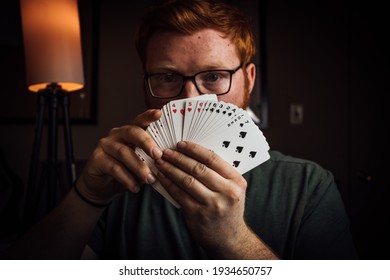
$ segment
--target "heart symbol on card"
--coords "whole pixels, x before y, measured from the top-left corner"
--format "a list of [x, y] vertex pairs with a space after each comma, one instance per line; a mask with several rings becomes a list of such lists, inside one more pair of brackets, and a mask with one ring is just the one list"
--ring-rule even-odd
[[[194, 99], [174, 100], [165, 104], [162, 108], [162, 115], [160, 119], [150, 124], [146, 131], [160, 147], [162, 150], [175, 148], [178, 141], [187, 140], [197, 142], [213, 153], [217, 154], [241, 174], [243, 174], [262, 163], [270, 158], [268, 151], [269, 148], [260, 130], [245, 111], [238, 108], [232, 104], [218, 101], [217, 95], [203, 95]], [[141, 149], [136, 147], [135, 152], [149, 167], [150, 169], [155, 170], [155, 161], [151, 158]], [[163, 186], [157, 181], [152, 187], [179, 208], [180, 206], [165, 190]]]

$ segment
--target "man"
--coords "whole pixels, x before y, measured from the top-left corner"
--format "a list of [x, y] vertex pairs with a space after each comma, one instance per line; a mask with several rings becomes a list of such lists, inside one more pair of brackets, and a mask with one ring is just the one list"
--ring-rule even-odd
[[[139, 115], [129, 125], [112, 129], [108, 136], [100, 140], [74, 187], [56, 209], [17, 244], [13, 252], [24, 252], [24, 258], [76, 258], [82, 255], [86, 258], [193, 259], [209, 258], [228, 259], [335, 259], [356, 258], [349, 230], [348, 220], [339, 194], [331, 174], [314, 163], [290, 157], [271, 151], [269, 160], [242, 176], [220, 156], [199, 145], [189, 142], [179, 142], [176, 148], [162, 151], [145, 131], [149, 124], [159, 119], [162, 106], [171, 100], [198, 96], [207, 93], [216, 93], [220, 99], [246, 109], [256, 74], [252, 61], [255, 51], [253, 35], [249, 21], [236, 9], [219, 2], [178, 0], [168, 1], [153, 9], [146, 15], [139, 30], [136, 43], [145, 74], [145, 102], [151, 109]], [[182, 208], [177, 209], [149, 186], [157, 179]], [[155, 160], [158, 173], [154, 175], [149, 168], [134, 152], [134, 147], [139, 147]], [[221, 88], [209, 92], [216, 80], [221, 82]]]

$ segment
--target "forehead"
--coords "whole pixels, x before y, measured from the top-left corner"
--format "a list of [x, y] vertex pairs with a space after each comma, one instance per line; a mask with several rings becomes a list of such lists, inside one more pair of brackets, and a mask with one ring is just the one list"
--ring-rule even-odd
[[185, 71], [192, 71], [203, 70], [206, 68], [221, 67], [225, 67], [237, 64], [239, 61], [236, 48], [230, 39], [222, 36], [219, 32], [211, 29], [207, 29], [195, 33], [191, 35], [186, 35], [170, 32], [166, 32], [153, 35], [148, 43], [146, 51], [146, 59], [145, 66], [147, 71], [164, 68], [173, 68]]

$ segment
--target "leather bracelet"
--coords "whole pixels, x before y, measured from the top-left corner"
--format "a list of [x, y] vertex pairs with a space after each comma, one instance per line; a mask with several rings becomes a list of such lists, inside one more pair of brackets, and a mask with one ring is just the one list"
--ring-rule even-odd
[[88, 204], [98, 208], [104, 208], [108, 206], [112, 203], [111, 201], [107, 203], [97, 203], [90, 200], [83, 195], [81, 193], [77, 187], [75, 182], [73, 186], [74, 189], [79, 198], [80, 198], [85, 202]]

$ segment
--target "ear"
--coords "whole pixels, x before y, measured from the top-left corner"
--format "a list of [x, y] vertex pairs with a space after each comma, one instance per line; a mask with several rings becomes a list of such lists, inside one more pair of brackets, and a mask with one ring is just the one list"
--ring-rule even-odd
[[255, 83], [256, 73], [256, 67], [254, 63], [250, 63], [246, 66], [245, 70], [247, 75], [248, 82], [248, 86], [249, 92], [251, 94]]

